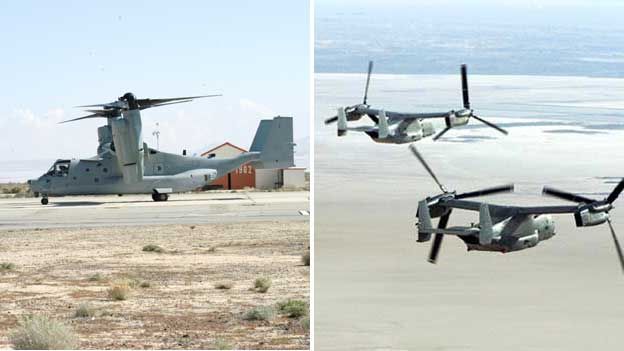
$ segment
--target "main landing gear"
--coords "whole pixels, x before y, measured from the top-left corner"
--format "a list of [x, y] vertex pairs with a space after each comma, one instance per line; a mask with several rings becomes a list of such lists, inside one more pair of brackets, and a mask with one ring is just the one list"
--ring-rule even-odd
[[157, 202], [162, 201], [167, 201], [168, 199], [168, 194], [164, 193], [153, 193], [152, 195], [152, 199]]
[[47, 205], [49, 201], [48, 200], [47, 196], [43, 196], [41, 200], [41, 204], [43, 205]]

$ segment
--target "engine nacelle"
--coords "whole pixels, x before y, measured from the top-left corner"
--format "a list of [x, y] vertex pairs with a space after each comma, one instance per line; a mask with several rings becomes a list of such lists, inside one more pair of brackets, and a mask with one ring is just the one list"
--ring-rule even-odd
[[116, 153], [120, 168], [123, 174], [124, 183], [132, 183], [142, 180], [143, 176], [143, 150], [142, 129], [140, 115], [138, 110], [123, 111], [124, 118], [113, 119], [111, 124], [112, 130], [112, 136], [114, 141]]
[[425, 122], [421, 122], [422, 128], [423, 137], [427, 137], [432, 135], [435, 134], [435, 130], [432, 123], [427, 121], [423, 121]]
[[576, 225], [578, 227], [582, 227], [599, 225], [605, 223], [609, 219], [609, 215], [605, 212], [592, 212], [589, 208], [585, 208], [578, 211], [574, 213]]
[[469, 119], [472, 114], [472, 112], [473, 111], [464, 109], [456, 112], [450, 113], [445, 119], [445, 120], [447, 127], [453, 127], [465, 125], [468, 123]]

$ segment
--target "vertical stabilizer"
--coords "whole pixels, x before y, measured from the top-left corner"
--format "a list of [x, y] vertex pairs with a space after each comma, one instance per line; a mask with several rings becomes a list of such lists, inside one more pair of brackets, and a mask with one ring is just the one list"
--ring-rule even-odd
[[481, 245], [487, 245], [491, 243], [494, 235], [493, 232], [493, 226], [492, 221], [489, 210], [489, 206], [485, 203], [481, 203], [479, 211], [479, 222], [480, 226], [479, 237], [479, 241]]
[[345, 110], [343, 107], [339, 108], [338, 109], [338, 114], [337, 112], [338, 117], [337, 126], [337, 135], [339, 136], [343, 136], [347, 134], [347, 119]]
[[419, 202], [417, 215], [419, 220], [418, 225], [418, 237], [417, 242], [426, 242], [430, 240], [433, 227], [432, 226], [432, 222], [428, 205], [426, 200], [424, 200]]
[[387, 118], [384, 110], [380, 110], [379, 117], [379, 121], [378, 125], [379, 131], [379, 137], [380, 139], [384, 139], [388, 137], [389, 132]]
[[259, 160], [254, 161], [254, 167], [261, 169], [272, 169], [294, 167], [293, 121], [292, 117], [276, 117], [271, 120], [261, 120], [250, 148], [250, 152], [260, 152]]

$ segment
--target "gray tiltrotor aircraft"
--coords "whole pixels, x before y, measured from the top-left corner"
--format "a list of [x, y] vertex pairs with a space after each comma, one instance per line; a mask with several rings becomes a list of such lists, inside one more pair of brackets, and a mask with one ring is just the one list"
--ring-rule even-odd
[[293, 126], [291, 117], [276, 117], [271, 120], [262, 120], [259, 125], [249, 151], [232, 158], [211, 158], [189, 157], [163, 152], [150, 148], [143, 142], [140, 110], [149, 108], [178, 103], [188, 102], [196, 98], [210, 97], [215, 95], [159, 99], [136, 99], [132, 93], [127, 93], [116, 101], [110, 103], [84, 106], [79, 107], [101, 107], [90, 111], [90, 115], [66, 121], [61, 123], [90, 118], [106, 118], [108, 123], [98, 128], [99, 145], [97, 151], [97, 156], [87, 159], [58, 159], [48, 171], [38, 179], [28, 180], [32, 192], [42, 195], [41, 203], [47, 205], [49, 196], [105, 194], [152, 194], [153, 201], [167, 201], [169, 193], [190, 191], [211, 183], [211, 182], [246, 163], [250, 163], [257, 168], [283, 168], [293, 166]]
[[[372, 109], [367, 103], [367, 96], [373, 64], [372, 60], [369, 63], [363, 103], [339, 108], [336, 116], [325, 119], [325, 124], [337, 123], [337, 136], [345, 136], [349, 130], [363, 132], [370, 136], [376, 142], [397, 144], [414, 142], [434, 134], [435, 130], [431, 122], [423, 120], [441, 118], [445, 120], [446, 127], [441, 132], [434, 136], [432, 140], [437, 140], [453, 127], [466, 125], [471, 117], [507, 135], [507, 131], [488, 121], [474, 114], [469, 101], [466, 65], [461, 65], [461, 73], [463, 108], [457, 111], [453, 110], [443, 112], [421, 113], [408, 113], [385, 111], [381, 109]], [[365, 126], [349, 127], [347, 122], [360, 120], [363, 116], [367, 116], [376, 124], [372, 126]]]
[[[534, 247], [541, 241], [549, 239], [555, 235], [555, 224], [550, 214], [573, 213], [577, 227], [591, 226], [608, 223], [621, 265], [624, 271], [624, 257], [608, 213], [613, 208], [612, 204], [617, 198], [624, 188], [624, 178], [604, 200], [597, 200], [546, 187], [542, 190], [544, 194], [577, 203], [575, 206], [536, 206], [530, 207], [491, 205], [480, 202], [462, 200], [466, 198], [513, 191], [513, 185], [508, 185], [460, 194], [447, 191], [437, 178], [414, 146], [409, 147], [444, 193], [419, 201], [417, 216], [418, 220], [418, 242], [427, 242], [435, 234], [428, 261], [435, 264], [444, 235], [456, 235], [466, 244], [468, 250], [507, 252], [517, 251]], [[468, 226], [447, 227], [450, 215], [453, 209], [459, 209], [479, 212], [479, 223]], [[432, 217], [440, 217], [437, 228], [432, 227]]]

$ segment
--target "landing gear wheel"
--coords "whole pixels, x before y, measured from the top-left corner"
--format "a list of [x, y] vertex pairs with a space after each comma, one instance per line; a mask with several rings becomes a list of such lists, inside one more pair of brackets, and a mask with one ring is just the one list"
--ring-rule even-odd
[[168, 194], [163, 193], [161, 194], [157, 193], [153, 193], [152, 195], [152, 199], [157, 202], [163, 201], [167, 201], [168, 199]]
[[48, 203], [48, 198], [45, 197], [41, 199], [41, 204], [43, 205], [47, 205]]

